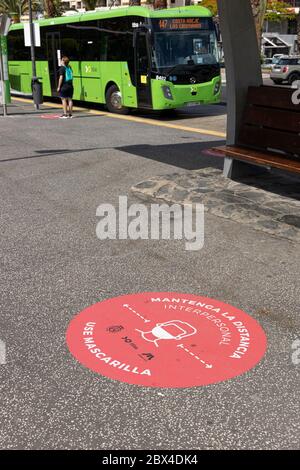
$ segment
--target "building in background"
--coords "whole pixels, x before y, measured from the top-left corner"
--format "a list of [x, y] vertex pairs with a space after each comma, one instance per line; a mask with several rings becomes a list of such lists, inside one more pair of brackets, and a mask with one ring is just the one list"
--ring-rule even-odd
[[[120, 7], [139, 5], [148, 7], [152, 7], [154, 0], [99, 0], [98, 4], [98, 8], [116, 6], [114, 7], [122, 6]], [[84, 1], [80, 0], [61, 0], [66, 7], [66, 11], [69, 7], [69, 10], [85, 11], [84, 5]], [[185, 6], [197, 4], [201, 4], [201, 0], [167, 0], [167, 8]]]
[[[297, 22], [296, 18], [291, 20], [284, 20], [276, 22], [266, 21], [265, 23], [262, 44], [264, 56], [271, 57], [275, 54], [300, 54], [300, 53], [297, 41]], [[284, 0], [291, 5], [290, 12], [300, 15], [300, 0]]]

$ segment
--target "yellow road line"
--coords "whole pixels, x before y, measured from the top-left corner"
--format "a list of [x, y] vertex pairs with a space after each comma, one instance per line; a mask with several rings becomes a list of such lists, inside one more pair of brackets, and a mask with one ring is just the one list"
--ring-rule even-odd
[[91, 110], [90, 113], [93, 114], [97, 114], [118, 119], [147, 124], [156, 126], [169, 128], [181, 130], [189, 132], [193, 132], [207, 135], [211, 135], [221, 137], [226, 137], [226, 134], [221, 132], [210, 130], [198, 128], [194, 128], [160, 121], [156, 121], [148, 118], [142, 118], [131, 116], [127, 116], [103, 112], [99, 111]]
[[[195, 133], [214, 136], [224, 138], [226, 137], [226, 133], [216, 131], [207, 129], [200, 128], [196, 128], [180, 125], [159, 121], [154, 120], [147, 118], [138, 117], [126, 115], [122, 115], [105, 112], [103, 111], [91, 110], [79, 107], [72, 108], [76, 111], [82, 111], [89, 114], [99, 115], [111, 118], [134, 122], [156, 126], [163, 127], [185, 131]], [[61, 108], [61, 105], [54, 103], [45, 102], [43, 105], [49, 107], [57, 108]], [[29, 103], [33, 100], [17, 97], [13, 97], [13, 100]]]

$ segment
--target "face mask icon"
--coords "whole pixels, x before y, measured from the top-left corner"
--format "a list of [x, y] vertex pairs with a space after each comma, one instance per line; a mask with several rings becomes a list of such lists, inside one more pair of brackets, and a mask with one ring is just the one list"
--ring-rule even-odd
[[158, 340], [180, 340], [184, 338], [195, 334], [197, 331], [194, 327], [187, 323], [179, 320], [173, 320], [163, 323], [157, 323], [155, 327], [150, 331], [144, 332], [140, 330], [135, 329], [140, 333], [144, 340], [154, 343], [157, 348], [158, 346]]

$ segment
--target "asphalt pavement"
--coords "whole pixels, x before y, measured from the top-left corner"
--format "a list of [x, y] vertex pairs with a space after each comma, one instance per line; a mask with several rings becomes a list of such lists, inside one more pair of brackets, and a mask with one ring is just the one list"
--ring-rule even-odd
[[[261, 232], [233, 221], [205, 214], [205, 246], [198, 252], [185, 251], [184, 241], [112, 240], [100, 241], [96, 236], [96, 208], [102, 203], [117, 205], [119, 195], [127, 195], [133, 203], [138, 201], [128, 193], [133, 185], [157, 175], [186, 172], [209, 167], [222, 169], [223, 160], [202, 151], [224, 141], [226, 109], [223, 105], [191, 110], [181, 110], [170, 118], [138, 115], [118, 118], [101, 113], [78, 110], [72, 120], [50, 119], [60, 111], [51, 104], [36, 113], [27, 102], [15, 101], [9, 109], [10, 118], [0, 118], [1, 290], [0, 339], [6, 343], [6, 364], [1, 364], [0, 448], [8, 449], [299, 449], [299, 366], [293, 359], [293, 343], [300, 337], [299, 304], [300, 244]], [[235, 306], [257, 320], [267, 335], [268, 349], [262, 361], [249, 371], [229, 380], [206, 386], [177, 389], [136, 386], [111, 379], [93, 372], [76, 361], [67, 348], [65, 338], [69, 323], [79, 311], [97, 302], [124, 294], [169, 291], [206, 296]]]

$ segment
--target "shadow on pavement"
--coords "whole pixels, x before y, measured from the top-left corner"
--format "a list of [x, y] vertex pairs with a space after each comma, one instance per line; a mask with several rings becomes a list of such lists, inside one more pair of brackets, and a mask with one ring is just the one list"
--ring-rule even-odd
[[200, 153], [204, 150], [216, 146], [223, 145], [223, 141], [194, 142], [178, 144], [162, 145], [149, 145], [145, 144], [139, 145], [133, 145], [121, 147], [117, 147], [117, 150], [129, 153], [134, 155], [153, 160], [170, 165], [188, 170], [194, 170], [202, 168], [211, 167], [222, 169], [223, 167], [223, 157], [212, 156], [208, 156]]
[[[209, 167], [223, 170], [223, 157], [206, 154], [205, 150], [223, 145], [222, 141], [207, 141], [205, 142], [192, 142], [179, 144], [159, 145], [149, 145], [147, 144], [118, 147], [115, 149], [134, 155], [163, 163], [187, 170], [196, 170]], [[271, 193], [277, 194], [283, 197], [287, 197], [296, 200], [300, 200], [300, 177], [296, 175], [290, 175], [280, 170], [273, 169], [272, 171], [259, 175], [239, 178], [234, 180], [254, 188], [259, 188]]]
[[235, 178], [234, 180], [247, 185], [257, 188], [285, 197], [291, 198], [296, 200], [300, 200], [300, 177], [296, 175], [289, 174], [281, 170], [274, 169], [268, 173], [264, 173], [260, 175], [239, 178]]
[[34, 151], [39, 154], [37, 155], [32, 155], [24, 157], [12, 158], [4, 159], [0, 160], [0, 163], [7, 162], [30, 159], [46, 157], [53, 156], [71, 154], [73, 154], [85, 152], [96, 150], [102, 150], [107, 148], [98, 147], [96, 148], [74, 149], [66, 149], [44, 150], [40, 150]]
[[227, 114], [226, 107], [219, 105], [208, 105], [204, 106], [187, 107], [171, 110], [158, 111], [148, 110], [135, 110], [130, 113], [132, 115], [145, 118], [169, 122], [181, 120], [185, 120], [195, 118], [201, 118], [225, 115]]

